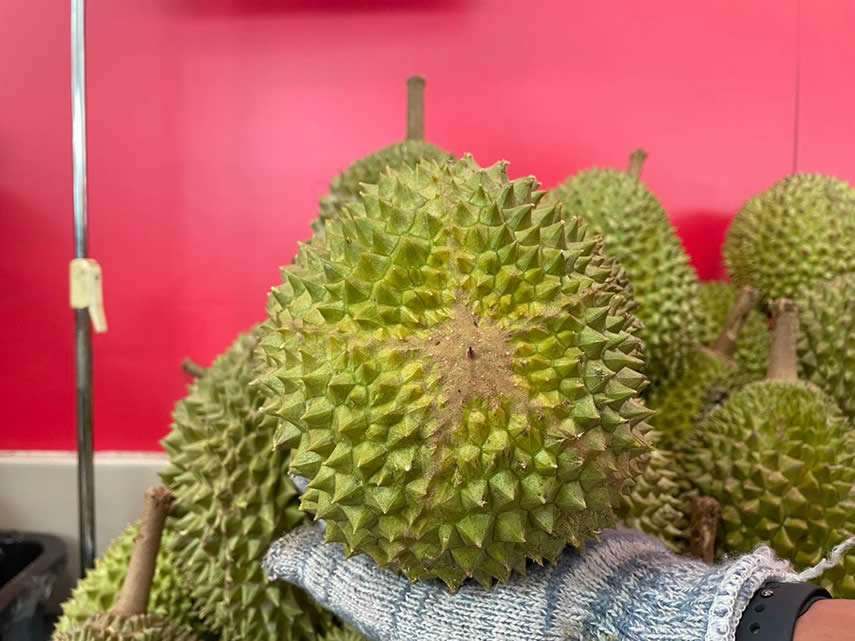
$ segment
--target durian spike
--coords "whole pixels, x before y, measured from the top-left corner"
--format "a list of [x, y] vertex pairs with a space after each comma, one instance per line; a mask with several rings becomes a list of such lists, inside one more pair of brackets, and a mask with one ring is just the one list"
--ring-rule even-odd
[[128, 565], [127, 572], [118, 598], [111, 611], [113, 615], [132, 616], [146, 613], [149, 595], [156, 564], [164, 523], [174, 499], [173, 495], [166, 487], [153, 487], [146, 491], [139, 530], [134, 542], [134, 549]]
[[640, 180], [640, 177], [643, 165], [648, 155], [644, 149], [639, 148], [633, 151], [630, 155], [629, 164], [626, 173], [636, 180]]
[[412, 76], [407, 79], [407, 103], [406, 126], [406, 140], [424, 140], [424, 93], [425, 79], [421, 76]]
[[773, 300], [770, 304], [774, 322], [767, 375], [767, 380], [776, 380], [793, 381], [798, 380], [796, 346], [796, 339], [798, 328], [798, 311], [796, 303], [790, 299], [781, 298]]
[[205, 367], [197, 363], [193, 360], [189, 358], [184, 358], [181, 363], [181, 369], [186, 373], [196, 378], [198, 378], [204, 375], [206, 371]]
[[729, 310], [727, 318], [716, 339], [708, 349], [728, 358], [733, 356], [740, 331], [749, 314], [756, 306], [760, 299], [760, 294], [758, 290], [746, 285], [741, 289], [737, 299]]

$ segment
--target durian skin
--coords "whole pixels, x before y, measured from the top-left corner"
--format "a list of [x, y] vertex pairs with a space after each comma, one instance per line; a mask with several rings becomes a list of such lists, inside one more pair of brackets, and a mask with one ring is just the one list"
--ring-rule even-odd
[[346, 625], [341, 627], [335, 626], [329, 629], [323, 639], [323, 641], [370, 641], [370, 640], [351, 627]]
[[[117, 599], [124, 579], [138, 529], [138, 522], [128, 526], [117, 538], [113, 540], [91, 570], [78, 582], [69, 598], [62, 605], [63, 613], [55, 625], [55, 632], [67, 631], [76, 624], [80, 624], [97, 612], [109, 611]], [[151, 588], [148, 605], [149, 614], [162, 616], [172, 621], [199, 628], [199, 621], [194, 615], [194, 605], [183, 585], [175, 565], [175, 559], [170, 547], [174, 539], [169, 520], [162, 536], [162, 543]]]
[[394, 143], [356, 161], [332, 180], [327, 194], [320, 199], [319, 215], [312, 223], [313, 232], [321, 233], [327, 220], [341, 215], [346, 204], [358, 200], [363, 183], [373, 184], [377, 182], [382, 172], [388, 168], [397, 169], [405, 165], [413, 166], [422, 160], [432, 160], [440, 162], [452, 159], [452, 155], [433, 144], [420, 140], [408, 140], [402, 142]]
[[[781, 557], [792, 561], [797, 570], [817, 564], [836, 545], [855, 532], [855, 460], [855, 436], [849, 423], [829, 397], [812, 384], [798, 381], [757, 381], [734, 393], [724, 405], [716, 410], [695, 434], [693, 454], [687, 458], [688, 475], [701, 494], [715, 497], [722, 506], [723, 545], [717, 551], [722, 554], [746, 553], [761, 544], [769, 545]], [[855, 556], [850, 552], [838, 568], [826, 572], [821, 581], [837, 598], [855, 598]]]
[[699, 328], [698, 277], [661, 204], [642, 183], [622, 170], [592, 168], [578, 173], [557, 186], [547, 194], [546, 203], [563, 202], [565, 217], [579, 216], [588, 227], [589, 233], [603, 235], [606, 252], [618, 259], [625, 270], [639, 305], [636, 313], [645, 325], [640, 335], [644, 342], [649, 375], [654, 384], [678, 370], [695, 346]]
[[[769, 325], [763, 313], [758, 309], [754, 309], [747, 316], [740, 330], [733, 357], [750, 380], [759, 380], [765, 377], [769, 355], [770, 342]], [[727, 318], [730, 309], [739, 296], [739, 289], [732, 283], [724, 281], [703, 281], [699, 285], [701, 330], [697, 341], [698, 345], [710, 345], [715, 341]]]
[[62, 631], [57, 630], [52, 637], [53, 641], [201, 641], [190, 628], [156, 615], [148, 614], [126, 617], [98, 611], [89, 618]]
[[799, 329], [797, 348], [800, 377], [814, 383], [833, 398], [850, 421], [855, 421], [855, 329], [855, 273], [841, 275], [831, 280], [815, 283], [803, 289], [797, 297], [799, 313]]
[[188, 395], [176, 404], [171, 431], [163, 441], [170, 462], [160, 477], [176, 498], [175, 509], [182, 515], [172, 524], [176, 534], [171, 552], [206, 626], [228, 640], [254, 641], [281, 639], [313, 641], [332, 619], [302, 591], [284, 582], [268, 582], [261, 569], [261, 559], [271, 542], [306, 519], [299, 509], [297, 492], [289, 478], [280, 472], [287, 467], [288, 449], [271, 450], [276, 421], [260, 412], [263, 397], [249, 384], [255, 375], [253, 351], [261, 331], [256, 327], [241, 336], [191, 385]]
[[855, 271], [855, 254], [852, 250], [851, 240], [855, 235], [855, 188], [842, 180], [817, 174], [800, 173], [784, 178], [765, 191], [748, 200], [732, 221], [727, 232], [723, 250], [724, 261], [732, 281], [738, 286], [749, 284], [758, 289], [767, 299], [796, 297], [800, 289], [817, 281], [832, 278], [839, 274]]
[[[619, 489], [631, 475], [631, 461], [649, 448], [643, 438], [649, 413], [638, 396], [645, 385], [637, 320], [627, 311], [634, 304], [617, 292], [614, 262], [601, 253], [599, 239], [586, 239], [579, 220], [564, 221], [558, 208], [534, 208], [541, 197], [532, 178], [509, 181], [502, 163], [483, 170], [468, 156], [454, 164], [426, 162], [383, 175], [342, 218], [328, 225], [324, 243], [303, 244], [294, 265], [283, 268], [284, 283], [272, 291], [268, 307], [274, 329], [260, 343], [269, 366], [258, 382], [270, 398], [265, 410], [279, 418], [278, 446], [293, 447], [290, 471], [311, 480], [301, 508], [326, 521], [326, 540], [342, 543], [347, 554], [368, 553], [379, 565], [399, 570], [412, 580], [439, 578], [454, 591], [469, 575], [488, 587], [494, 579], [506, 581], [513, 570], [525, 573], [526, 559], [553, 561], [567, 542], [580, 545], [585, 537], [613, 524]], [[467, 344], [475, 344], [473, 359], [506, 359], [513, 375], [468, 360]], [[428, 355], [435, 345], [450, 339], [449, 361]], [[497, 394], [480, 393], [487, 384], [511, 387]], [[447, 334], [449, 323], [460, 322], [459, 334]]]
[[697, 495], [680, 463], [680, 457], [670, 450], [660, 449], [657, 445], [659, 438], [654, 432], [647, 434], [655, 449], [650, 453], [643, 472], [636, 478], [634, 484], [623, 493], [622, 504], [618, 511], [618, 516], [626, 526], [640, 530], [659, 539], [675, 552], [684, 553], [688, 551], [690, 540], [690, 520], [693, 500]]

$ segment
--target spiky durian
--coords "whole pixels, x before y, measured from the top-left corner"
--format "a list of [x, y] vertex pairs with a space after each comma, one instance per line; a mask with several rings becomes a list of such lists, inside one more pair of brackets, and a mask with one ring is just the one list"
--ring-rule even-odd
[[208, 628], [220, 634], [223, 640], [312, 639], [331, 618], [304, 593], [287, 583], [268, 582], [259, 563], [269, 543], [305, 519], [298, 507], [297, 491], [282, 469], [287, 467], [288, 449], [271, 450], [276, 421], [260, 412], [262, 396], [248, 385], [254, 376], [255, 359], [252, 352], [260, 334], [258, 327], [243, 335], [193, 383], [187, 396], [175, 406], [171, 431], [163, 441], [170, 463], [160, 476], [177, 498], [177, 506], [182, 513], [172, 526], [177, 536], [172, 551], [185, 583], [198, 607], [198, 614]]
[[[62, 604], [63, 613], [55, 625], [55, 632], [63, 632], [100, 611], [108, 611], [113, 607], [121, 589], [139, 527], [137, 522], [127, 527], [117, 538], [113, 540], [91, 570], [78, 582], [69, 599]], [[171, 547], [174, 536], [168, 526], [163, 532], [163, 539], [149, 597], [148, 613], [199, 628], [199, 623], [194, 614], [194, 606], [179, 577]]]
[[738, 285], [752, 284], [768, 299], [797, 296], [800, 289], [818, 280], [831, 278], [839, 274], [855, 271], [855, 253], [851, 246], [851, 238], [855, 237], [855, 188], [842, 180], [822, 175], [801, 173], [784, 178], [765, 191], [749, 199], [730, 223], [723, 249], [724, 261], [731, 279]]
[[563, 202], [565, 216], [579, 216], [589, 227], [589, 232], [603, 235], [606, 253], [617, 258], [626, 271], [639, 305], [637, 313], [645, 325], [640, 335], [645, 344], [645, 355], [651, 379], [655, 383], [666, 378], [680, 366], [697, 344], [699, 308], [697, 276], [682, 245], [658, 200], [639, 180], [640, 169], [646, 154], [639, 150], [633, 153], [628, 172], [609, 169], [589, 169], [572, 176], [549, 192], [546, 198], [547, 203]]
[[[769, 336], [768, 323], [765, 316], [760, 309], [756, 308], [749, 313], [741, 329], [732, 357], [739, 365], [742, 371], [752, 380], [759, 380], [765, 376], [768, 361], [769, 347]], [[728, 311], [735, 302], [739, 294], [739, 288], [730, 282], [722, 281], [702, 281], [699, 286], [700, 306], [700, 332], [698, 344], [704, 345], [711, 344], [716, 338], [727, 317]]]
[[797, 298], [800, 311], [800, 328], [797, 347], [801, 377], [817, 385], [833, 398], [851, 421], [855, 420], [855, 325], [855, 273], [841, 275], [829, 281], [817, 282], [801, 290]]
[[52, 641], [200, 641], [189, 627], [181, 625], [157, 615], [139, 615], [131, 617], [121, 616], [105, 612], [99, 612], [81, 622], [75, 624], [55, 634]]
[[658, 413], [650, 421], [660, 435], [658, 446], [665, 449], [681, 449], [685, 438], [700, 421], [713, 409], [724, 401], [730, 393], [750, 380], [740, 369], [732, 356], [745, 320], [755, 308], [758, 298], [756, 290], [746, 287], [734, 302], [720, 327], [716, 338], [710, 345], [696, 348], [689, 357], [685, 368], [670, 378], [654, 386], [648, 397], [649, 406]]
[[323, 233], [325, 222], [344, 213], [345, 204], [358, 200], [363, 184], [375, 184], [386, 168], [397, 169], [403, 166], [413, 166], [422, 160], [434, 160], [440, 162], [452, 159], [452, 155], [435, 145], [423, 140], [423, 91], [424, 80], [416, 76], [408, 79], [407, 132], [407, 139], [387, 146], [355, 162], [331, 181], [328, 194], [321, 198], [318, 218], [312, 222], [312, 229], [316, 234]]
[[[780, 557], [791, 560], [799, 570], [818, 563], [831, 548], [855, 532], [855, 432], [831, 399], [813, 384], [797, 380], [794, 342], [796, 319], [795, 305], [779, 299], [772, 304], [776, 325], [767, 380], [750, 383], [734, 394], [696, 431], [687, 464], [691, 479], [701, 493], [716, 498], [722, 506], [723, 540], [719, 553], [745, 553], [761, 543], [771, 546]], [[823, 576], [823, 582], [838, 597], [855, 597], [855, 555], [849, 554], [842, 566]]]
[[342, 627], [334, 626], [329, 629], [323, 638], [323, 641], [370, 641], [368, 639], [353, 628], [344, 624]]
[[283, 269], [284, 283], [272, 291], [269, 309], [274, 327], [260, 343], [270, 367], [258, 380], [270, 398], [265, 410], [280, 419], [277, 446], [294, 447], [289, 470], [310, 480], [300, 507], [326, 521], [326, 541], [342, 543], [348, 554], [367, 552], [379, 565], [397, 568], [412, 580], [438, 577], [454, 590], [470, 575], [485, 585], [525, 570], [527, 558], [553, 561], [567, 542], [580, 546], [584, 538], [613, 523], [618, 488], [631, 476], [630, 462], [649, 448], [643, 438], [649, 412], [637, 396], [646, 384], [635, 318], [615, 281], [615, 263], [601, 252], [599, 238], [587, 238], [580, 220], [562, 218], [560, 207], [536, 208], [541, 195], [533, 178], [508, 180], [503, 162], [483, 170], [468, 156], [455, 163], [427, 162], [384, 173], [340, 219], [328, 226], [323, 245], [302, 245], [295, 264]]
[[648, 436], [655, 448], [650, 454], [643, 471], [625, 491], [618, 515], [625, 525], [640, 530], [658, 538], [675, 552], [684, 553], [688, 550], [690, 541], [690, 519], [693, 500], [697, 493], [688, 480], [677, 455], [673, 451], [656, 448], [657, 436], [651, 432]]

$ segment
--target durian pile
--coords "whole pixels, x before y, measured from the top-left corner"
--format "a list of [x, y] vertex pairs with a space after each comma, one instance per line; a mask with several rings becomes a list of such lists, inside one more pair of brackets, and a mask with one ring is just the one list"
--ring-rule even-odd
[[[308, 238], [268, 294], [265, 319], [235, 340], [194, 382], [175, 408], [171, 430], [163, 442], [170, 463], [160, 477], [176, 500], [166, 521], [145, 615], [179, 629], [184, 637], [236, 641], [365, 639], [289, 584], [266, 582], [259, 563], [270, 543], [309, 519], [324, 519], [326, 541], [417, 581], [441, 581], [452, 593], [468, 580], [487, 587], [525, 573], [529, 563], [552, 563], [566, 545], [581, 547], [605, 528], [622, 524], [645, 530], [679, 552], [689, 552], [694, 500], [712, 496], [722, 507], [715, 552], [720, 558], [766, 544], [801, 568], [813, 565], [838, 542], [855, 533], [854, 339], [849, 338], [855, 300], [855, 189], [842, 181], [819, 175], [793, 174], [749, 200], [733, 220], [723, 250], [731, 282], [701, 283], [661, 204], [640, 179], [645, 152], [632, 152], [627, 170], [586, 169], [546, 192], [533, 177], [509, 179], [504, 161], [481, 166], [468, 153], [458, 158], [421, 139], [421, 81], [410, 81], [408, 138], [361, 159], [333, 179]], [[138, 526], [134, 523], [107, 551], [65, 604], [56, 639], [82, 639], [118, 600]], [[836, 596], [855, 597], [855, 555], [823, 577]], [[148, 638], [136, 626], [112, 623], [112, 639]]]

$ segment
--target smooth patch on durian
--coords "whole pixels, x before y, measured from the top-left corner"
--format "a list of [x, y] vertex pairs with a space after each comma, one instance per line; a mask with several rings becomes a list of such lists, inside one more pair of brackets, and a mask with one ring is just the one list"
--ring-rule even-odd
[[509, 181], [503, 162], [483, 170], [468, 156], [455, 163], [425, 162], [384, 173], [341, 218], [329, 224], [322, 243], [303, 244], [294, 264], [282, 269], [284, 283], [272, 290], [268, 308], [271, 328], [260, 344], [269, 365], [258, 381], [270, 399], [263, 409], [278, 420], [277, 447], [293, 447], [289, 470], [310, 480], [300, 508], [326, 521], [326, 541], [341, 543], [347, 554], [368, 553], [380, 566], [396, 568], [412, 580], [441, 578], [453, 591], [469, 576], [488, 587], [495, 578], [505, 582], [514, 570], [524, 574], [527, 560], [553, 561], [567, 542], [581, 547], [584, 539], [613, 524], [619, 489], [632, 475], [631, 462], [649, 448], [643, 437], [650, 413], [638, 396], [645, 385], [637, 319], [628, 311], [633, 305], [615, 285], [617, 267], [578, 219], [564, 217], [559, 206], [537, 207], [541, 194], [533, 177]]
[[842, 180], [817, 174], [799, 173], [784, 178], [765, 191], [749, 199], [730, 223], [723, 249], [724, 262], [735, 285], [751, 285], [760, 290], [765, 298], [796, 297], [801, 289], [819, 280], [828, 279], [840, 274], [855, 271], [855, 255], [850, 242], [855, 235], [855, 188]]
[[[722, 506], [723, 543], [717, 552], [731, 554], [747, 552], [761, 544], [769, 545], [781, 557], [792, 561], [798, 570], [818, 563], [833, 547], [855, 533], [855, 433], [832, 399], [811, 383], [797, 380], [795, 346], [797, 320], [796, 307], [791, 301], [779, 300], [772, 302], [775, 324], [767, 380], [750, 383], [730, 396], [723, 406], [714, 411], [694, 434], [693, 451], [687, 462], [691, 480], [702, 494], [716, 498]], [[826, 573], [821, 581], [836, 597], [855, 598], [855, 555], [849, 554], [840, 566]]]
[[282, 470], [288, 467], [288, 449], [271, 450], [277, 420], [260, 412], [263, 396], [249, 384], [255, 375], [256, 360], [253, 354], [261, 331], [257, 327], [242, 335], [190, 387], [189, 394], [174, 407], [172, 429], [163, 442], [170, 463], [160, 477], [176, 496], [179, 515], [172, 525], [176, 536], [171, 553], [206, 627], [220, 634], [223, 639], [253, 641], [264, 639], [314, 640], [332, 618], [299, 589], [283, 582], [268, 582], [261, 568], [261, 560], [270, 543], [306, 519], [299, 510], [297, 491]]
[[678, 370], [697, 344], [699, 316], [698, 279], [687, 254], [659, 201], [638, 179], [646, 155], [641, 149], [631, 155], [630, 168], [626, 171], [596, 168], [585, 170], [567, 179], [548, 193], [545, 199], [547, 203], [562, 202], [565, 218], [579, 217], [588, 226], [589, 234], [600, 234], [604, 239], [606, 253], [616, 257], [625, 270], [639, 305], [636, 313], [645, 325], [640, 335], [644, 342], [649, 375], [654, 384]]

